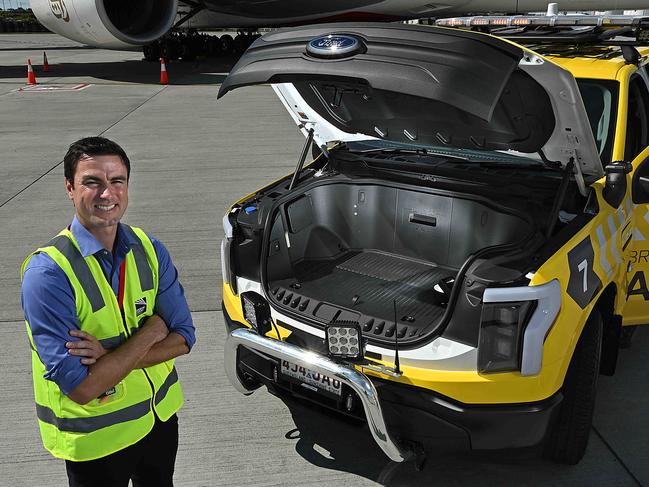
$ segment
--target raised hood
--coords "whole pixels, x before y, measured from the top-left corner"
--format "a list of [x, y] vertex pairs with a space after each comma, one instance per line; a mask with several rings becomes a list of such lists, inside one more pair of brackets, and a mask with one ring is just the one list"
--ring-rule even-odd
[[536, 153], [542, 150], [548, 159], [561, 161], [565, 165], [573, 157], [579, 174], [603, 176], [602, 166], [576, 81], [570, 73], [548, 60], [520, 46], [489, 35], [452, 29], [398, 24], [365, 24], [330, 24], [275, 31], [255, 41], [220, 86], [219, 97], [236, 88], [253, 84], [272, 83], [292, 116], [304, 131], [313, 128], [316, 142], [321, 146], [334, 141], [347, 141], [374, 138], [399, 142], [470, 149], [511, 150], [526, 153]]

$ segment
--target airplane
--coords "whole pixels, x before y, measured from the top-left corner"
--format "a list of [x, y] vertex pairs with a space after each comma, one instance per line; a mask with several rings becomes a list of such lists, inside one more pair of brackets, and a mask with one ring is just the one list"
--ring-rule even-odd
[[[427, 0], [163, 0], [29, 0], [34, 16], [48, 29], [64, 37], [95, 47], [118, 50], [130, 50], [143, 49], [145, 59], [156, 60], [160, 57], [192, 59], [200, 52], [206, 51], [212, 54], [228, 54], [242, 51], [257, 37], [256, 29], [268, 27], [277, 27], [339, 21], [398, 21], [472, 13], [505, 13], [510, 14], [545, 11], [548, 0], [443, 0], [433, 3]], [[647, 0], [562, 0], [561, 10], [581, 10], [643, 9], [647, 7]], [[189, 24], [194, 28], [224, 28], [241, 29], [235, 39], [227, 33], [220, 36], [201, 36], [193, 32], [169, 35], [170, 31]]]

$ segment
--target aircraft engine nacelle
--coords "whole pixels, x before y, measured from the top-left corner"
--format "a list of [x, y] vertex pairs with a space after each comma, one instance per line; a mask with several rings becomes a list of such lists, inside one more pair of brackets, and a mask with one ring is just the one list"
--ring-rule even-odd
[[30, 0], [32, 11], [40, 22], [52, 31], [67, 38], [92, 46], [113, 49], [127, 49], [147, 44], [161, 37], [172, 27], [176, 18], [178, 7], [178, 0]]

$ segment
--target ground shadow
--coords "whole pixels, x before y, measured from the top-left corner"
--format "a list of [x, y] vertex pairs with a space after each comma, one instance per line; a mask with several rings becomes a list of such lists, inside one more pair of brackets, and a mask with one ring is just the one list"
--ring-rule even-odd
[[[159, 83], [160, 67], [159, 63], [140, 60], [128, 60], [126, 61], [102, 62], [62, 63], [50, 64], [50, 72], [44, 72], [41, 65], [33, 65], [38, 83], [66, 83], [66, 78], [91, 78], [108, 81], [153, 84]], [[167, 63], [167, 70], [170, 85], [185, 85], [216, 84], [221, 83], [236, 61], [236, 58], [223, 58], [203, 59], [190, 62], [175, 62]], [[0, 65], [0, 81], [4, 79], [26, 79], [27, 69], [25, 64], [19, 65]]]
[[[583, 467], [573, 467], [553, 464], [542, 459], [539, 448], [510, 451], [447, 451], [443, 445], [427, 447], [426, 461], [419, 471], [413, 461], [398, 463], [390, 461], [374, 442], [365, 424], [344, 418], [325, 409], [295, 398], [282, 398], [293, 417], [296, 427], [286, 433], [286, 440], [296, 440], [295, 447], [297, 453], [312, 464], [324, 468], [352, 473], [386, 486], [413, 486], [478, 485], [482, 486], [567, 485], [583, 481], [585, 474]], [[593, 467], [588, 467], [592, 474]]]

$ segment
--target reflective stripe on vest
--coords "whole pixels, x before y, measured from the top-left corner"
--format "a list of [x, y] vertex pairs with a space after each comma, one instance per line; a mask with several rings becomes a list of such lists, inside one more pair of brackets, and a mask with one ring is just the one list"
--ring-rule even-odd
[[165, 381], [160, 387], [156, 394], [155, 399], [155, 405], [159, 404], [166, 396], [169, 389], [174, 383], [178, 382], [178, 375], [175, 366], [171, 371], [167, 377]]
[[36, 404], [37, 416], [43, 422], [54, 425], [61, 431], [76, 433], [90, 433], [99, 429], [128, 421], [136, 420], [150, 412], [150, 401], [146, 400], [141, 402], [113, 412], [99, 416], [78, 418], [63, 418], [57, 417], [51, 409], [42, 405]]
[[69, 262], [74, 272], [91, 304], [93, 313], [104, 307], [105, 303], [98, 286], [87, 263], [80, 252], [68, 237], [60, 235], [50, 241], [47, 245], [57, 248]]
[[116, 348], [124, 342], [126, 341], [126, 336], [123, 332], [120, 335], [112, 337], [99, 340], [99, 341], [103, 348], [107, 350], [111, 350]]
[[149, 264], [144, 251], [140, 243], [140, 239], [132, 229], [127, 226], [122, 226], [134, 241], [135, 240], [139, 243], [131, 247], [136, 264], [140, 281], [141, 289], [144, 291], [148, 291], [154, 289], [153, 275], [149, 266]]

